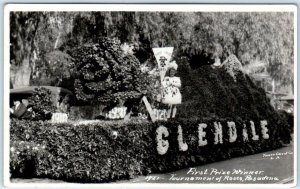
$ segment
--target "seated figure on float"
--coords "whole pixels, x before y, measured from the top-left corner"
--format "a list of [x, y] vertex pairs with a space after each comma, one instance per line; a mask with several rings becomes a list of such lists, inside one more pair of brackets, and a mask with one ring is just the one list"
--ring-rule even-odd
[[174, 61], [170, 63], [168, 67], [167, 73], [162, 82], [162, 95], [161, 99], [162, 103], [170, 105], [169, 106], [168, 118], [174, 118], [176, 114], [177, 109], [176, 106], [177, 104], [181, 104], [182, 100], [182, 97], [179, 89], [181, 86], [181, 82], [180, 77], [176, 77], [175, 75], [177, 72], [178, 65], [177, 65], [175, 61]]
[[19, 100], [14, 100], [13, 102], [14, 106], [11, 108], [10, 109], [11, 116], [16, 118], [20, 118], [24, 115], [27, 110], [27, 107]]

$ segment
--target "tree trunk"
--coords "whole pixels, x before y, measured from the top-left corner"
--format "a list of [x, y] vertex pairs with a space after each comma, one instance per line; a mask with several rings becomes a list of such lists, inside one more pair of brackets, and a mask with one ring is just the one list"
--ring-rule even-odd
[[272, 93], [274, 94], [276, 90], [275, 88], [276, 88], [275, 78], [274, 80], [273, 78], [272, 83]]
[[29, 86], [30, 82], [30, 79], [32, 70], [30, 64], [29, 58], [27, 57], [25, 57], [20, 65], [15, 67], [11, 69], [11, 79], [13, 87], [14, 88], [18, 88], [22, 87]]
[[34, 41], [36, 34], [40, 21], [45, 14], [38, 12], [34, 13], [20, 12], [18, 13], [11, 13], [11, 23], [10, 27], [11, 31], [11, 36], [17, 36], [15, 37], [11, 37], [12, 52], [14, 53], [14, 62], [11, 66], [10, 73], [10, 78], [12, 82], [14, 88], [18, 88], [30, 85], [30, 81], [33, 67], [31, 60], [34, 49]]
[[61, 33], [60, 31], [58, 35], [58, 36], [55, 42], [54, 49], [56, 49], [59, 42], [60, 37]]
[[294, 95], [294, 81], [292, 81], [291, 85], [292, 95]]

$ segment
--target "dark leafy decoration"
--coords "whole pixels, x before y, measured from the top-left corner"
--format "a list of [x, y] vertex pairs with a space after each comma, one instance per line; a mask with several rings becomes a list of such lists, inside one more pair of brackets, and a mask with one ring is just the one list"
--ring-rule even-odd
[[128, 101], [141, 97], [147, 89], [149, 82], [147, 80], [148, 76], [142, 73], [139, 68], [140, 64], [138, 60], [134, 56], [123, 52], [120, 47], [120, 41], [115, 39], [101, 38], [97, 44], [89, 44], [75, 49], [70, 53], [74, 59], [77, 72], [77, 76], [75, 82], [75, 92], [77, 100], [89, 103], [99, 102], [110, 105], [122, 105]]
[[28, 99], [30, 106], [32, 106], [32, 109], [35, 115], [33, 119], [36, 120], [44, 120], [51, 119], [51, 116], [53, 112], [54, 112], [56, 108], [53, 104], [53, 101], [51, 95], [51, 91], [47, 89], [42, 87], [37, 87], [39, 88], [36, 88], [32, 96], [29, 98]]
[[207, 117], [210, 118], [214, 117], [219, 118], [231, 117], [240, 118], [244, 120], [262, 117], [278, 119], [279, 115], [270, 104], [270, 100], [266, 95], [264, 89], [255, 85], [248, 75], [244, 74], [241, 72], [237, 72], [236, 77], [236, 83], [233, 77], [229, 75], [223, 67], [214, 68], [209, 65], [202, 65], [196, 69], [192, 69], [189, 64], [189, 61], [185, 58], [181, 58], [176, 60], [179, 66], [178, 69], [178, 75], [181, 79], [182, 83], [182, 87], [180, 91], [182, 94], [182, 104], [178, 105], [178, 111], [176, 117], [190, 119], [194, 119]]

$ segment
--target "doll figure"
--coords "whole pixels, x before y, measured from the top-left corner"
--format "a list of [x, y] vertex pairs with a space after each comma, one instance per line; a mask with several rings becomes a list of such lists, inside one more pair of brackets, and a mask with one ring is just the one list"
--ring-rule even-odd
[[172, 117], [173, 118], [175, 117], [177, 109], [176, 110], [176, 105], [179, 104], [181, 104], [182, 98], [179, 88], [181, 87], [181, 82], [180, 78], [175, 76], [178, 66], [175, 61], [174, 61], [169, 64], [167, 72], [168, 75], [165, 76], [162, 82], [162, 103], [167, 104], [168, 104], [170, 108], [168, 114], [168, 118]]

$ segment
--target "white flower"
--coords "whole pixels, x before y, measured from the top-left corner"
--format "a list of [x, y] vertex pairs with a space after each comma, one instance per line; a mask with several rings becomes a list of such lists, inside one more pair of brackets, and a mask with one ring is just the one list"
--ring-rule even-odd
[[26, 146], [28, 150], [30, 147], [29, 145]]
[[10, 149], [11, 152], [14, 152], [15, 150], [14, 146], [13, 148], [12, 146]]
[[174, 68], [176, 71], [178, 69], [178, 65], [177, 65], [176, 61], [173, 61], [168, 64], [168, 68]]
[[113, 131], [112, 134], [112, 138], [115, 139], [118, 137], [118, 132], [117, 131]]
[[241, 63], [234, 54], [232, 54], [222, 63], [221, 67], [224, 67], [229, 75], [233, 78], [236, 83], [236, 76], [238, 72], [242, 70], [242, 65]]

